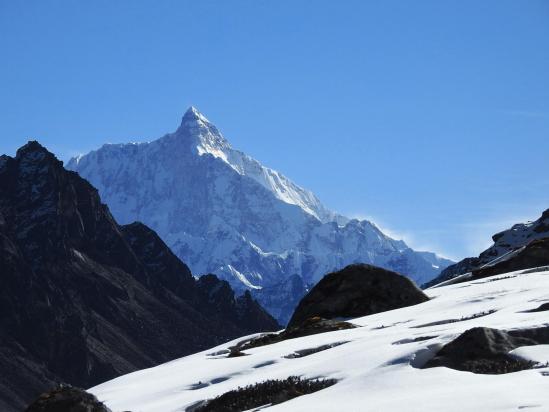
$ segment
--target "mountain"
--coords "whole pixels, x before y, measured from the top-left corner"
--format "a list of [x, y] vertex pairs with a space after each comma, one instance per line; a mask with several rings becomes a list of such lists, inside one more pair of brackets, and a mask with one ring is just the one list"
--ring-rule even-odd
[[[413, 411], [432, 412], [549, 410], [547, 387], [549, 376], [549, 327], [547, 323], [549, 287], [549, 269], [540, 268], [425, 290], [429, 300], [413, 306], [346, 320], [357, 326], [285, 340], [266, 339], [265, 335], [251, 335], [157, 367], [123, 376], [88, 389], [115, 412], [138, 410], [144, 412], [257, 410], [259, 405], [271, 404], [264, 411], [327, 411], [381, 411], [386, 412]], [[241, 356], [229, 357], [235, 346], [241, 348]], [[228, 406], [242, 404], [246, 407], [232, 409]]]
[[43, 391], [60, 382], [87, 387], [128, 372], [152, 366], [202, 349], [246, 333], [279, 329], [277, 324], [248, 294], [237, 299], [228, 283], [210, 275], [196, 280], [188, 269], [153, 231], [141, 223], [119, 226], [100, 199], [96, 189], [75, 173], [64, 169], [62, 163], [37, 142], [30, 142], [18, 150], [15, 157], [0, 156], [0, 411], [19, 411]]
[[[549, 249], [546, 254], [547, 258], [542, 253], [541, 260], [537, 257], [540, 246], [547, 244], [544, 242], [531, 244], [535, 241], [549, 238], [549, 208], [542, 213], [540, 218], [532, 222], [514, 224], [511, 228], [498, 233], [492, 236], [494, 244], [483, 252], [477, 257], [470, 257], [447, 267], [437, 277], [426, 283], [423, 287], [429, 287], [449, 280], [466, 273], [480, 271], [486, 272], [490, 270], [493, 275], [497, 270], [499, 273], [547, 264], [549, 265]], [[530, 255], [530, 250], [534, 250], [534, 255]]]
[[87, 179], [96, 187], [118, 221], [126, 224], [138, 219], [153, 228], [182, 260], [188, 264], [195, 274], [214, 273], [227, 280], [238, 290], [248, 289], [253, 291], [263, 305], [282, 322], [286, 322], [302, 295], [325, 274], [351, 263], [364, 262], [394, 270], [420, 283], [430, 280], [452, 262], [432, 254], [412, 250], [404, 242], [391, 239], [370, 222], [347, 218], [329, 210], [311, 192], [300, 187], [278, 172], [263, 166], [257, 161], [232, 147], [215, 126], [192, 106], [185, 114], [177, 131], [148, 143], [107, 144], [97, 150], [70, 160], [67, 167]]

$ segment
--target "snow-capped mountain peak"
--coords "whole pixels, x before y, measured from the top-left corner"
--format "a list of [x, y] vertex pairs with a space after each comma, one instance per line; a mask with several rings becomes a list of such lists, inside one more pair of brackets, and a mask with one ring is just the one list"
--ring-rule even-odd
[[[138, 220], [152, 227], [182, 260], [197, 274], [214, 273], [228, 280], [236, 288], [245, 289], [288, 290], [286, 283], [296, 275], [302, 279], [303, 286], [316, 282], [325, 274], [351, 263], [360, 262], [374, 264], [408, 275], [417, 282], [430, 281], [442, 268], [453, 262], [413, 251], [404, 242], [392, 240], [370, 222], [351, 220], [326, 208], [312, 192], [297, 185], [281, 173], [262, 164], [244, 153], [234, 149], [217, 128], [195, 108], [187, 109], [178, 130], [148, 143], [108, 145], [68, 162], [67, 168], [78, 172], [95, 186], [117, 219], [124, 224]], [[283, 323], [301, 296], [293, 296], [267, 303], [268, 297], [261, 301]]]
[[184, 114], [180, 125], [176, 132], [167, 136], [174, 138], [190, 142], [199, 155], [209, 154], [221, 159], [228, 163], [227, 151], [231, 149], [229, 142], [223, 136], [215, 126], [201, 113], [192, 105]]
[[209, 120], [195, 107], [194, 106], [190, 106], [185, 113], [182, 119], [182, 123], [191, 122], [199, 122], [203, 123], [210, 124]]
[[345, 218], [325, 208], [313, 193], [296, 185], [286, 177], [277, 171], [264, 166], [254, 159], [240, 151], [233, 149], [229, 142], [215, 126], [195, 107], [191, 106], [185, 113], [180, 126], [175, 133], [168, 136], [192, 142], [193, 149], [200, 155], [211, 155], [223, 161], [241, 175], [251, 178], [271, 192], [279, 199], [286, 203], [298, 206], [309, 214], [322, 221], [329, 221], [336, 220], [340, 222], [347, 222]]

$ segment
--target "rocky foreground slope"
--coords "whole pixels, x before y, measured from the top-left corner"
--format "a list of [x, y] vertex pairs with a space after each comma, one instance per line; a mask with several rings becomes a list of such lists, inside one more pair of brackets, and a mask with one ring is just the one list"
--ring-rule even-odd
[[187, 263], [194, 274], [214, 273], [229, 281], [234, 288], [251, 290], [265, 308], [284, 324], [305, 292], [325, 274], [357, 261], [387, 268], [408, 276], [420, 285], [431, 279], [452, 262], [427, 252], [414, 251], [402, 241], [391, 239], [369, 221], [352, 220], [330, 211], [309, 191], [298, 186], [278, 172], [264, 166], [254, 159], [233, 148], [216, 127], [192, 106], [185, 114], [177, 130], [148, 143], [108, 144], [97, 150], [71, 160], [67, 167], [90, 181], [97, 189], [119, 222], [128, 223], [138, 219], [153, 228], [180, 258]]
[[[251, 335], [157, 367], [123, 376], [90, 389], [95, 395], [115, 412], [130, 410], [147, 412], [192, 411], [216, 410], [208, 406], [250, 405], [249, 399], [263, 402], [264, 411], [371, 411], [395, 412], [484, 411], [549, 410], [549, 344], [548, 307], [549, 297], [549, 269], [530, 269], [463, 283], [425, 290], [429, 300], [412, 306], [347, 320], [356, 327], [346, 327], [327, 332], [276, 341], [263, 345], [249, 345], [262, 336]], [[242, 347], [240, 356], [231, 356], [231, 348]]]
[[91, 185], [75, 173], [64, 170], [62, 163], [37, 142], [30, 142], [17, 151], [16, 157], [0, 156], [0, 411], [19, 411], [41, 392], [60, 382], [86, 387], [138, 369], [146, 368], [250, 332], [278, 329], [278, 324], [247, 294], [237, 299], [228, 284], [211, 275], [195, 280], [186, 265], [179, 260], [151, 229], [140, 223], [118, 225]]

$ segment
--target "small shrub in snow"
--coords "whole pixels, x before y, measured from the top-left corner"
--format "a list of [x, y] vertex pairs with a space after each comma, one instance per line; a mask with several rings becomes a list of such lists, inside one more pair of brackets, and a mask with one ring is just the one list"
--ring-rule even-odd
[[244, 387], [240, 387], [235, 390], [230, 391], [195, 408], [193, 408], [193, 412], [231, 412], [242, 411], [251, 409], [266, 405], [278, 404], [297, 397], [315, 392], [333, 385], [337, 382], [335, 379], [305, 379], [295, 376], [291, 376], [283, 380], [269, 380]]

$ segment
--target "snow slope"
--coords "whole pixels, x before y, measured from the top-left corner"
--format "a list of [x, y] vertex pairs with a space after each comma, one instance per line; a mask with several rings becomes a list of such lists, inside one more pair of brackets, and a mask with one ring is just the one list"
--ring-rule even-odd
[[[264, 409], [270, 411], [437, 411], [514, 411], [524, 409], [535, 411], [549, 411], [549, 367], [500, 375], [480, 375], [443, 368], [417, 369], [438, 348], [466, 330], [478, 326], [507, 329], [543, 326], [549, 322], [547, 312], [525, 313], [549, 299], [549, 270], [534, 271], [530, 270], [425, 291], [433, 299], [423, 304], [350, 320], [361, 328], [314, 335], [247, 350], [248, 356], [229, 358], [219, 353], [242, 339], [152, 368], [123, 376], [89, 390], [114, 411], [153, 412], [184, 411], [186, 407], [198, 401], [214, 397], [236, 388], [270, 379], [283, 379], [294, 374], [310, 378], [325, 377], [339, 379], [335, 386]], [[514, 355], [544, 363], [549, 361], [549, 344], [515, 349]], [[301, 358], [288, 359], [284, 356], [300, 350], [343, 341], [348, 343]], [[450, 319], [457, 319], [493, 310], [497, 312], [470, 320], [427, 326], [423, 325]], [[408, 342], [414, 338], [434, 335], [432, 339], [419, 342]], [[200, 382], [201, 389], [193, 389]]]
[[[238, 290], [267, 288], [269, 292], [258, 295], [262, 304], [284, 323], [301, 296], [285, 296], [287, 290], [304, 290], [304, 288], [289, 288], [287, 284], [294, 275], [298, 275], [304, 285], [313, 284], [326, 273], [356, 262], [369, 263], [394, 270], [409, 276], [419, 284], [431, 279], [452, 262], [429, 253], [413, 251], [402, 241], [392, 239], [383, 233], [371, 222], [351, 220], [327, 209], [313, 193], [300, 187], [278, 172], [263, 166], [257, 161], [232, 147], [214, 125], [192, 106], [184, 115], [177, 131], [149, 143], [109, 144], [69, 162], [67, 168], [76, 171], [94, 185], [118, 221], [124, 224], [139, 220], [153, 228], [182, 260], [197, 274], [214, 273], [227, 280]], [[286, 307], [268, 305], [273, 302], [287, 302]]]

